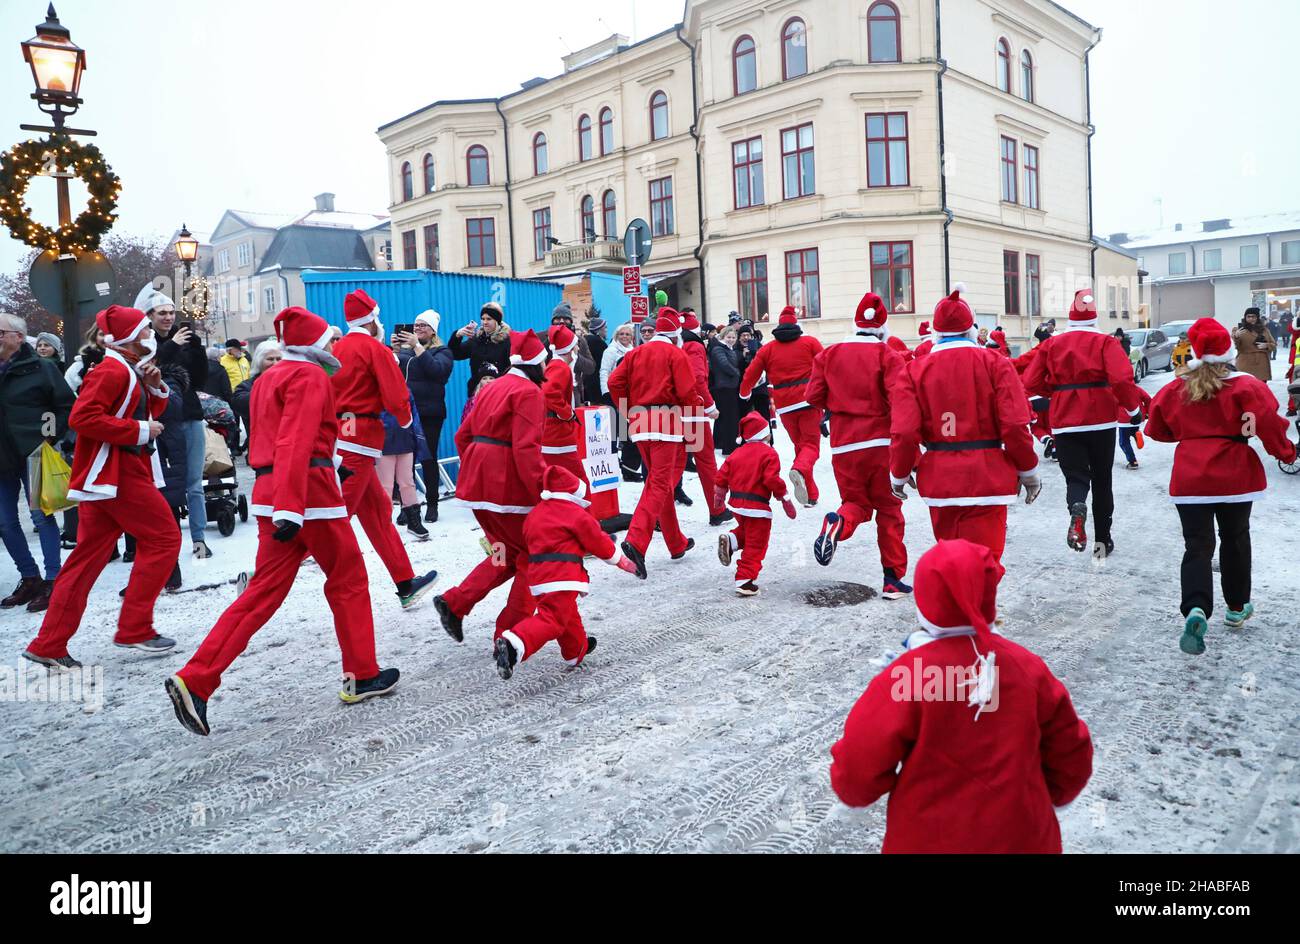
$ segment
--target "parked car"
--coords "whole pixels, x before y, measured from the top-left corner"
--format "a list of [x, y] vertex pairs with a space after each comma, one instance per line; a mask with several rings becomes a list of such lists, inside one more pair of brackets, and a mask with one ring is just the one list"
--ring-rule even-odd
[[1159, 329], [1140, 329], [1126, 332], [1131, 344], [1130, 358], [1134, 366], [1134, 377], [1139, 381], [1152, 371], [1158, 369], [1168, 371], [1173, 370], [1172, 355], [1177, 338], [1167, 336], [1163, 328]]
[[1176, 342], [1180, 337], [1186, 337], [1189, 329], [1195, 323], [1192, 319], [1185, 321], [1178, 321], [1166, 323], [1159, 326], [1159, 330]]

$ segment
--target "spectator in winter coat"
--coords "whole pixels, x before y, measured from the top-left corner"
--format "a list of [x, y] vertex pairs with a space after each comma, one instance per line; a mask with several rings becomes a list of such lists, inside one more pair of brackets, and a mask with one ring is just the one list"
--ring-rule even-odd
[[[587, 338], [576, 329], [571, 308], [568, 303], [562, 303], [553, 310], [551, 321], [551, 327], [562, 324], [574, 332], [578, 340], [574, 370], [575, 377], [582, 378], [595, 371], [597, 362], [593, 358], [587, 343]], [[582, 386], [579, 382], [575, 387], [575, 406], [582, 405]]]
[[440, 480], [437, 454], [443, 426], [446, 418], [445, 387], [455, 364], [452, 350], [445, 346], [437, 334], [441, 316], [431, 308], [417, 316], [412, 333], [396, 336], [401, 345], [397, 354], [399, 363], [414, 398], [414, 403], [427, 446], [427, 456], [421, 460], [426, 499], [425, 522], [438, 521]]
[[103, 334], [96, 324], [92, 324], [87, 331], [84, 339], [85, 344], [79, 353], [75, 356], [64, 373], [65, 380], [74, 394], [78, 391], [87, 371], [103, 359]]
[[720, 414], [714, 424], [714, 440], [724, 455], [730, 455], [737, 447], [740, 403], [738, 393], [741, 378], [740, 357], [737, 348], [738, 333], [735, 325], [730, 325], [715, 338], [710, 341], [707, 349], [710, 369], [709, 388]]
[[1237, 349], [1236, 370], [1249, 374], [1266, 383], [1271, 379], [1270, 354], [1278, 345], [1261, 320], [1259, 308], [1247, 308], [1242, 320], [1231, 335]]
[[232, 392], [230, 406], [243, 423], [245, 428], [251, 430], [250, 406], [253, 388], [259, 376], [282, 359], [283, 351], [278, 341], [272, 337], [259, 343], [254, 352], [250, 368], [250, 378], [243, 382]]
[[603, 402], [603, 392], [600, 375], [603, 362], [603, 355], [608, 346], [606, 338], [607, 325], [604, 319], [600, 317], [598, 309], [593, 308], [589, 312], [590, 319], [587, 326], [586, 340], [594, 367], [583, 379], [584, 398], [587, 403], [596, 404]]
[[[613, 342], [603, 351], [599, 379], [602, 402], [616, 407], [608, 387], [608, 379], [620, 362], [634, 348], [636, 335], [635, 327], [630, 322], [622, 325], [616, 330]], [[624, 480], [638, 482], [643, 480], [642, 465], [639, 449], [627, 436], [627, 430], [625, 424], [618, 424], [621, 437], [617, 444], [620, 460], [620, 470]]]
[[498, 377], [510, 370], [511, 330], [505, 322], [501, 306], [493, 301], [482, 305], [478, 324], [471, 322], [458, 330], [451, 338], [448, 345], [455, 360], [470, 360], [471, 382], [467, 389], [467, 396], [473, 396], [473, 382], [475, 377], [480, 376], [480, 365], [489, 362], [495, 365]]
[[251, 366], [245, 353], [243, 342], [233, 338], [226, 341], [225, 352], [220, 359], [221, 366], [226, 370], [229, 382], [232, 390], [250, 376]]
[[1120, 343], [1126, 356], [1130, 356], [1132, 343], [1129, 337], [1122, 328], [1116, 328], [1113, 334]]
[[0, 601], [0, 608], [26, 605], [31, 613], [46, 610], [54, 581], [61, 569], [60, 534], [55, 518], [38, 511], [30, 512], [38, 533], [44, 562], [44, 580], [30, 552], [19, 508], [21, 496], [40, 485], [27, 480], [27, 457], [46, 441], [55, 442], [65, 434], [74, 397], [54, 362], [38, 357], [26, 340], [26, 323], [15, 315], [0, 313], [0, 535], [21, 579], [14, 592]]
[[64, 362], [64, 350], [62, 340], [55, 334], [48, 332], [43, 332], [37, 335], [34, 349], [37, 356], [52, 361], [59, 369], [61, 373], [67, 368]]
[[[738, 335], [735, 348], [738, 356], [738, 366], [743, 377], [757, 356], [762, 344], [751, 322], [741, 322], [738, 328]], [[749, 403], [749, 409], [758, 412], [771, 422], [772, 418], [770, 387], [765, 376], [753, 389]]]
[[230, 405], [233, 390], [228, 373], [220, 362], [223, 356], [221, 348], [217, 347], [207, 348], [207, 354], [209, 365], [207, 383], [202, 386], [202, 391]]

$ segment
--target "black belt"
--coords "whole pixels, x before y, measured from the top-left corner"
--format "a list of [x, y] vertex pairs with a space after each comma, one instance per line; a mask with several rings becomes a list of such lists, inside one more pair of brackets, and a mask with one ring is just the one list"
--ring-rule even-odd
[[809, 383], [811, 378], [810, 377], [781, 383], [769, 386], [771, 390], [779, 390], [802, 385]]
[[529, 561], [532, 564], [549, 563], [576, 563], [581, 564], [584, 559], [581, 555], [558, 553], [550, 554], [529, 555]]
[[998, 439], [987, 439], [983, 440], [943, 442], [928, 442], [922, 443], [927, 451], [958, 451], [1000, 449], [1002, 445], [1002, 441]]
[[546, 418], [558, 420], [565, 422], [576, 422], [577, 420], [576, 414], [568, 418], [563, 417], [552, 411], [547, 411], [545, 415]]
[[734, 499], [739, 499], [768, 504], [771, 499], [758, 494], [732, 491], [730, 496]]
[[512, 444], [508, 441], [485, 436], [471, 436], [471, 442], [499, 446], [509, 448]]
[[[309, 467], [313, 467], [333, 468], [334, 464], [332, 460], [327, 458], [311, 458], [309, 462]], [[266, 466], [254, 468], [255, 477], [262, 477], [273, 472], [273, 466]]]
[[1109, 381], [1101, 380], [1103, 381], [1096, 381], [1079, 383], [1056, 385], [1052, 387], [1053, 392], [1065, 390], [1091, 389], [1104, 388], [1110, 386]]
[[336, 413], [336, 418], [340, 419], [347, 418], [362, 418], [380, 420], [382, 419], [381, 414], [373, 413], [354, 413], [342, 412], [340, 413]]
[[1213, 438], [1224, 439], [1235, 442], [1249, 444], [1249, 437], [1234, 435], [1224, 435], [1221, 436], [1188, 437], [1191, 438], [1202, 438], [1209, 439]]

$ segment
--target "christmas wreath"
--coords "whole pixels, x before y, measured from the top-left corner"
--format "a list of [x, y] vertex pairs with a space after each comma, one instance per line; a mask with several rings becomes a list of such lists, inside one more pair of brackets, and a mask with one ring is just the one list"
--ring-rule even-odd
[[[98, 248], [100, 240], [113, 226], [121, 183], [96, 146], [78, 142], [65, 134], [56, 134], [49, 137], [16, 145], [0, 156], [0, 220], [9, 230], [13, 237], [41, 250], [52, 250], [61, 254], [93, 251]], [[33, 176], [51, 176], [69, 171], [86, 184], [89, 195], [88, 207], [70, 224], [52, 229], [32, 219], [30, 207], [25, 202], [27, 188]]]

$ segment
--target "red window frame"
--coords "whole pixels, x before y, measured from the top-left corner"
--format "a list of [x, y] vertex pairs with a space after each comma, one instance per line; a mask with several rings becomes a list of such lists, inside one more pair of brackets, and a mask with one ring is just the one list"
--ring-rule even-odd
[[[484, 146], [475, 144], [466, 151], [467, 181], [468, 186], [490, 186], [490, 165], [488, 151]], [[475, 183], [474, 162], [482, 162], [482, 183]]]
[[617, 238], [617, 205], [615, 192], [611, 189], [605, 191], [602, 197], [602, 225], [606, 239]]
[[[758, 322], [769, 312], [764, 310], [766, 305], [760, 303], [760, 294], [764, 303], [768, 300], [767, 255], [750, 256], [736, 259], [738, 311], [743, 319]], [[758, 273], [761, 265], [761, 275]]]
[[407, 201], [412, 200], [414, 196], [413, 181], [413, 171], [411, 163], [408, 161], [403, 163], [400, 172], [401, 178], [402, 200]]
[[[756, 90], [758, 86], [756, 44], [751, 36], [743, 35], [737, 39], [733, 45], [732, 54], [733, 95], [738, 96]], [[754, 80], [753, 88], [741, 90], [739, 79], [740, 72], [739, 61], [742, 56], [747, 56], [752, 59]], [[742, 44], [748, 42], [748, 49], [742, 52], [740, 48]]]
[[[670, 136], [668, 105], [668, 99], [666, 93], [658, 89], [651, 97], [649, 110], [650, 122], [650, 140], [659, 140]], [[663, 134], [657, 134], [656, 121], [659, 111], [663, 116]]]
[[1039, 209], [1039, 172], [1040, 164], [1038, 147], [1030, 145], [1024, 145], [1022, 149], [1023, 155], [1025, 178], [1025, 206], [1032, 209]]
[[[808, 74], [807, 33], [807, 26], [800, 17], [793, 17], [784, 24], [781, 35], [782, 77], [783, 81], [802, 76]], [[789, 60], [789, 49], [794, 48], [799, 48], [800, 44], [803, 51], [803, 66], [801, 71], [791, 74]], [[795, 33], [791, 33], [791, 27], [797, 24], [800, 29]]]
[[[796, 297], [804, 301], [802, 318], [820, 318], [820, 278], [818, 249], [814, 247], [785, 252], [786, 303], [798, 307], [795, 302]], [[809, 290], [808, 284], [810, 278], [816, 279], [816, 290]], [[792, 272], [791, 265], [792, 260], [798, 260], [798, 271]], [[812, 305], [806, 304], [810, 298]]]
[[548, 146], [545, 132], [539, 132], [534, 135], [532, 143], [533, 171], [535, 176], [549, 172]]
[[[763, 193], [763, 169], [762, 136], [756, 136], [732, 143], [733, 169], [732, 181], [733, 185], [733, 208], [740, 209], [764, 205], [766, 193]], [[742, 170], [747, 174], [749, 195], [748, 202], [743, 205], [739, 203], [739, 181]], [[745, 149], [744, 160], [738, 160], [736, 149], [743, 145]], [[755, 179], [758, 184], [759, 198], [755, 200]], [[754, 146], [757, 142], [758, 156], [754, 158]]]
[[551, 207], [544, 207], [533, 211], [534, 255], [534, 261], [543, 261], [549, 245], [547, 239], [552, 233]]
[[[467, 218], [466, 223], [467, 253], [466, 258], [467, 263], [466, 268], [484, 268], [497, 266], [495, 235], [495, 219], [491, 217], [486, 218]], [[477, 244], [479, 251], [479, 261], [477, 265], [473, 262], [473, 247]]]
[[1009, 42], [1006, 38], [999, 38], [997, 46], [997, 85], [1000, 91], [1011, 93], [1011, 48]]
[[614, 151], [613, 133], [613, 118], [612, 109], [606, 106], [599, 113], [598, 122], [600, 145], [600, 155], [604, 156]]
[[[865, 116], [867, 151], [867, 186], [872, 189], [910, 186], [910, 128], [907, 112], [890, 112], [888, 113], [869, 113]], [[871, 147], [874, 142], [883, 145], [885, 159], [884, 176], [885, 184], [875, 184], [871, 183]], [[891, 144], [901, 140], [904, 148], [904, 180], [898, 184], [891, 183], [892, 178], [891, 157]], [[903, 118], [903, 133], [901, 137], [891, 136], [889, 130], [890, 118]], [[872, 137], [870, 129], [872, 118], [880, 118], [884, 127], [884, 137]]]
[[[877, 274], [884, 274], [887, 280], [887, 290], [885, 294], [878, 293], [888, 306], [892, 306], [899, 279], [897, 273], [906, 272], [909, 298], [905, 309], [891, 307], [889, 314], [915, 314], [915, 259], [913, 242], [905, 240], [870, 242], [868, 258], [872, 290], [875, 291]], [[906, 246], [907, 262], [896, 264], [894, 260], [896, 247]], [[884, 247], [886, 261], [884, 265], [877, 265], [875, 261], [875, 251], [877, 247]]]
[[[1017, 153], [1017, 141], [1003, 134], [1000, 138], [1000, 166], [1002, 171], [1001, 188], [1001, 201], [1015, 204], [1019, 202], [1018, 185], [1018, 177], [1019, 171]], [[1011, 190], [1008, 195], [1008, 185]]]
[[1021, 70], [1022, 86], [1021, 93], [1024, 100], [1032, 104], [1035, 100], [1033, 56], [1028, 49], [1023, 49], [1021, 57]]
[[[868, 63], [901, 62], [901, 18], [897, 7], [887, 0], [880, 0], [868, 9]], [[892, 26], [894, 41], [894, 58], [878, 58], [872, 43], [873, 24], [887, 22]]]
[[1020, 316], [1020, 274], [1019, 253], [1015, 251], [1004, 250], [1003, 255], [1004, 277], [1004, 307], [1006, 316]]
[[[649, 181], [650, 209], [652, 236], [661, 236], [672, 235], [674, 231], [673, 208], [673, 197], [672, 176], [667, 176]], [[658, 187], [658, 194], [656, 197], [656, 187]]]
[[418, 260], [416, 252], [416, 232], [412, 230], [402, 232], [403, 248], [403, 265], [404, 269], [411, 270], [418, 268]]
[[[780, 133], [781, 139], [782, 156], [781, 167], [783, 199], [788, 200], [810, 195], [816, 192], [815, 163], [815, 135], [812, 144], [805, 148], [799, 145], [800, 131], [805, 128], [813, 129], [813, 122], [806, 122], [797, 126], [781, 129]], [[799, 192], [794, 194], [789, 193], [787, 187], [788, 181], [786, 173], [786, 159], [792, 155], [795, 159]], [[809, 154], [813, 163], [813, 174], [812, 189], [807, 192], [803, 192], [802, 155]], [[791, 151], [786, 151], [785, 134], [792, 131], [795, 135], [795, 149]]]
[[427, 268], [433, 271], [440, 271], [440, 249], [438, 224], [425, 225], [423, 232], [425, 252], [425, 263]]
[[592, 129], [592, 123], [589, 115], [583, 113], [577, 122], [578, 144], [578, 157], [580, 163], [590, 160], [593, 154]]
[[434, 192], [435, 187], [434, 161], [432, 153], [426, 153], [423, 159], [424, 187], [424, 191], [426, 194]]
[[594, 198], [589, 194], [584, 196], [580, 202], [580, 220], [581, 240], [585, 243], [593, 242], [596, 236], [595, 223]]
[[1027, 253], [1025, 257], [1026, 301], [1027, 309], [1026, 314], [1031, 317], [1041, 317], [1041, 256]]

